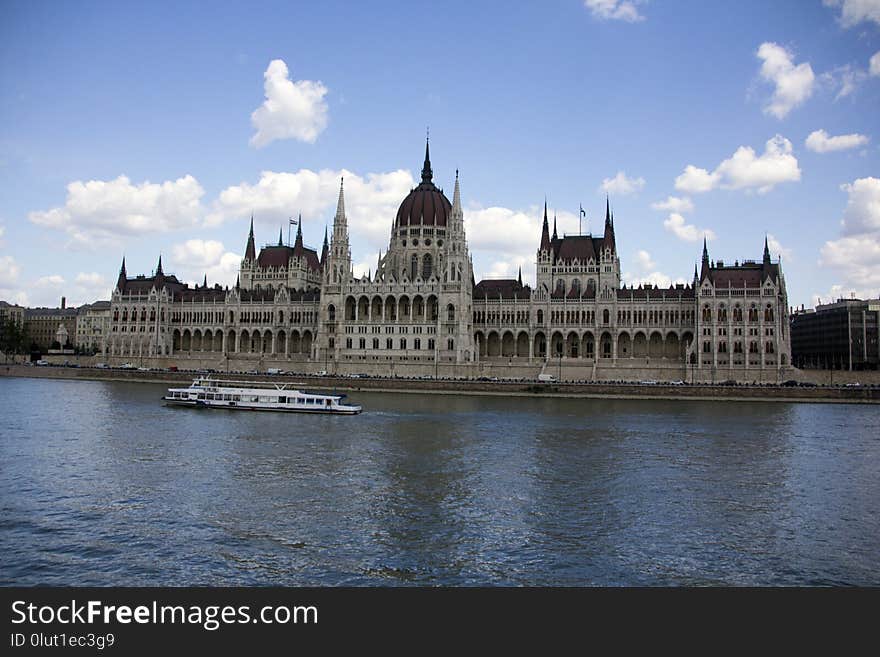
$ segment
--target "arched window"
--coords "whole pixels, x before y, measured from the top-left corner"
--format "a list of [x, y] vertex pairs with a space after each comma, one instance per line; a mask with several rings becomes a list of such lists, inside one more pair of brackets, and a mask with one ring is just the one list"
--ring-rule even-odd
[[537, 322], [538, 324], [542, 324], [544, 323], [544, 319], [543, 310], [538, 309], [537, 314]]
[[425, 254], [423, 258], [422, 265], [422, 280], [428, 280], [432, 274], [433, 262], [431, 254]]
[[447, 321], [451, 322], [455, 320], [455, 308], [453, 304], [449, 304], [447, 307]]
[[335, 313], [336, 315], [335, 306], [332, 304], [328, 306], [328, 320], [331, 321], [335, 321]]
[[610, 321], [610, 314], [608, 309], [604, 309], [606, 310], [603, 310], [603, 323], [607, 325]]
[[769, 303], [766, 307], [765, 312], [765, 318], [764, 316], [765, 321], [770, 322], [774, 320], [772, 307]]
[[581, 280], [576, 278], [572, 281], [571, 285], [571, 289], [574, 291], [577, 296], [581, 295]]
[[409, 276], [411, 280], [415, 280], [417, 278], [418, 270], [418, 257], [415, 253], [411, 257], [410, 275]]
[[556, 293], [560, 295], [564, 295], [565, 291], [565, 283], [563, 279], [559, 279], [557, 280], [556, 289]]
[[710, 322], [712, 319], [712, 313], [711, 308], [706, 304], [703, 309], [702, 318], [703, 322]]

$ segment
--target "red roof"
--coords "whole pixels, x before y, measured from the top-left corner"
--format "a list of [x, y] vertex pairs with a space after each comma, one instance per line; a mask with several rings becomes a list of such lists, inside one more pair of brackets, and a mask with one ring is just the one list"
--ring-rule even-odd
[[557, 260], [570, 261], [576, 259], [582, 262], [589, 260], [589, 259], [598, 260], [598, 253], [603, 249], [603, 239], [589, 235], [584, 236], [565, 236], [555, 242], [554, 247]]
[[439, 189], [432, 182], [424, 182], [408, 194], [399, 207], [396, 222], [397, 226], [421, 225], [436, 226], [446, 226], [448, 217], [451, 212], [451, 203]]
[[480, 281], [474, 288], [473, 297], [476, 301], [484, 298], [493, 299], [529, 299], [531, 295], [531, 289], [528, 285], [522, 287], [516, 279], [489, 279]]

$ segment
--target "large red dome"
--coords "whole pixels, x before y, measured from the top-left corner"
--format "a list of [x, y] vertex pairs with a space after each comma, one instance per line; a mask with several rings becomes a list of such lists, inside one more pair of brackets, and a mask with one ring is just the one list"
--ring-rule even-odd
[[432, 180], [433, 174], [430, 163], [428, 145], [426, 144], [425, 160], [422, 172], [422, 182], [404, 199], [399, 208], [394, 227], [413, 226], [446, 226], [451, 209], [451, 204], [440, 189], [435, 186]]

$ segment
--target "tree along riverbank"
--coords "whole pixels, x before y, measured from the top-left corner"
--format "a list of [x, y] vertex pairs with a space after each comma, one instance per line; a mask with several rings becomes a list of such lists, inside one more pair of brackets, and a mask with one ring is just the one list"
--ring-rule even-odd
[[670, 384], [550, 382], [499, 380], [495, 381], [418, 378], [361, 378], [296, 374], [274, 375], [260, 375], [132, 370], [76, 367], [13, 365], [0, 365], [0, 376], [178, 384], [182, 382], [188, 383], [197, 376], [210, 376], [219, 380], [258, 381], [288, 384], [298, 388], [381, 392], [385, 391], [432, 394], [460, 394], [594, 398], [659, 399], [803, 402], [858, 403], [880, 403], [880, 386], [818, 386], [750, 385]]

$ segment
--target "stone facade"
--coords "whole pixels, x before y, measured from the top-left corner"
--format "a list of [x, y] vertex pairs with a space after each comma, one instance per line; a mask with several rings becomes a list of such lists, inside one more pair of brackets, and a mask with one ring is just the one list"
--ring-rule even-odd
[[557, 236], [555, 221], [551, 237], [546, 207], [536, 259], [536, 288], [515, 279], [475, 281], [465, 233], [457, 172], [452, 203], [435, 185], [427, 145], [421, 183], [404, 199], [393, 222], [387, 253], [378, 255], [376, 271], [357, 278], [353, 274], [342, 182], [330, 240], [325, 232], [321, 254], [303, 244], [300, 224], [294, 246], [271, 243], [257, 253], [252, 223], [238, 281], [233, 288], [189, 286], [162, 271], [161, 258], [154, 276], [127, 277], [124, 261], [111, 301], [107, 356], [153, 358], [160, 365], [179, 359], [213, 368], [260, 369], [270, 365], [290, 369], [350, 373], [479, 376], [489, 373], [531, 378], [540, 373], [556, 373], [568, 379], [778, 380], [791, 362], [785, 283], [780, 262], [771, 262], [766, 240], [762, 262], [711, 263], [704, 241], [702, 269], [689, 285], [622, 287], [613, 216], [607, 204], [603, 235]]

